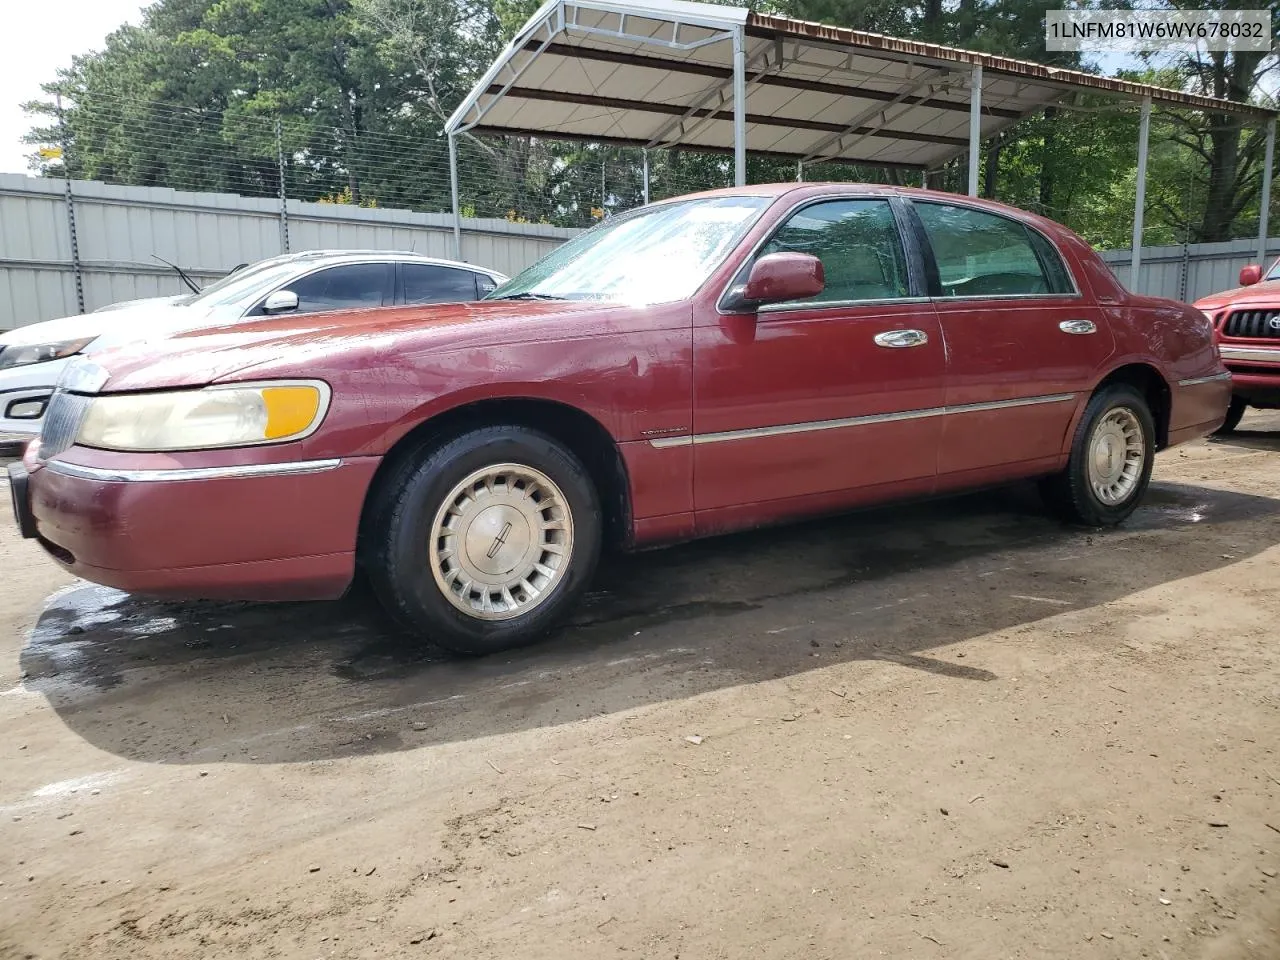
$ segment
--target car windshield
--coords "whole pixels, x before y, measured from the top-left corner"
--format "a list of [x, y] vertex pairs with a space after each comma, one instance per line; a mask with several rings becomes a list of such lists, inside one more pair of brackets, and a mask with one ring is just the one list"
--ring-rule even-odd
[[188, 302], [187, 306], [204, 307], [224, 306], [254, 299], [295, 276], [299, 269], [299, 263], [291, 258], [287, 260], [274, 260], [262, 261], [231, 274], [205, 288]]
[[770, 203], [770, 197], [724, 196], [662, 204], [617, 217], [577, 236], [491, 293], [486, 300], [517, 299], [614, 300], [634, 306], [678, 301], [690, 297], [723, 260], [741, 236]]

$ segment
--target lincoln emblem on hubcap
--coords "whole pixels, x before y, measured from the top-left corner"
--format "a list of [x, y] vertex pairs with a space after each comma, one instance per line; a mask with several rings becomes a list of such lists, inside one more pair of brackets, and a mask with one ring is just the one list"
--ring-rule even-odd
[[436, 515], [431, 529], [430, 562], [435, 582], [452, 605], [469, 616], [486, 620], [506, 620], [527, 612], [548, 598], [566, 571], [573, 552], [573, 523], [567, 500], [557, 485], [540, 470], [517, 464], [497, 464], [473, 472], [450, 491]]
[[1109, 505], [1119, 504], [1129, 497], [1139, 482], [1145, 461], [1145, 441], [1141, 425], [1133, 411], [1126, 407], [1118, 407], [1109, 411], [1095, 426], [1090, 442], [1090, 453], [1087, 459], [1089, 480], [1094, 493], [1100, 501]]

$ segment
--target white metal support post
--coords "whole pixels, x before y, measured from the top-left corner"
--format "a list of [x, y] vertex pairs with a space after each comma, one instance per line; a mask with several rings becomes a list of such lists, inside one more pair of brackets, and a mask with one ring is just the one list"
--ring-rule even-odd
[[804, 182], [804, 161], [802, 160], [797, 160], [796, 175], [796, 182]]
[[968, 195], [976, 197], [978, 193], [979, 175], [979, 159], [981, 136], [981, 118], [983, 70], [981, 64], [975, 64], [972, 69], [969, 138], [968, 173]]
[[1272, 174], [1274, 162], [1276, 130], [1276, 119], [1273, 117], [1267, 121], [1265, 146], [1261, 188], [1259, 238], [1258, 260], [1265, 273], [1266, 267], [1270, 206], [1272, 185]]
[[1145, 96], [1142, 101], [1138, 149], [1138, 161], [1136, 179], [1136, 193], [1131, 255], [1131, 263], [1129, 289], [1133, 292], [1138, 292], [1140, 272], [1144, 222], [1147, 165], [1152, 104], [1150, 96]]
[[646, 206], [650, 201], [650, 177], [649, 154], [647, 149], [642, 150], [643, 166], [643, 201]]
[[450, 132], [448, 138], [453, 218], [454, 246], [455, 260], [462, 261], [461, 220], [461, 214], [458, 179], [458, 165], [456, 137], [456, 133]]
[[746, 82], [744, 28], [738, 25], [733, 31], [733, 109], [735, 185], [740, 187], [746, 185]]

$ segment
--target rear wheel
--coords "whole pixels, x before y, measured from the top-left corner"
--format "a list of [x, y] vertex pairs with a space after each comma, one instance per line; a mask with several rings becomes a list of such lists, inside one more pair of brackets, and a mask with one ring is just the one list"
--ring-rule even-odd
[[413, 632], [451, 651], [480, 655], [529, 643], [547, 632], [571, 606], [590, 580], [600, 553], [601, 525], [597, 493], [585, 468], [569, 450], [545, 435], [523, 427], [506, 426], [476, 429], [425, 452], [389, 476], [374, 496], [365, 533], [364, 561], [376, 594], [393, 616]]
[[1066, 470], [1042, 482], [1041, 489], [1046, 502], [1058, 513], [1070, 521], [1092, 526], [1105, 526], [1119, 524], [1136, 509], [1149, 483], [1155, 448], [1155, 424], [1147, 402], [1136, 389], [1123, 383], [1103, 388], [1092, 397], [1077, 428]]
[[1214, 432], [1215, 436], [1233, 433], [1238, 426], [1247, 408], [1248, 404], [1243, 398], [1233, 395], [1224, 422], [1220, 428]]

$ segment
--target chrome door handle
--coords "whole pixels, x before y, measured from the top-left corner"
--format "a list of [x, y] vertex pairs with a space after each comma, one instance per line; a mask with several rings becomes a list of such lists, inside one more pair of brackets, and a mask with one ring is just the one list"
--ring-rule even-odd
[[925, 331], [914, 329], [903, 329], [884, 332], [876, 335], [873, 341], [880, 346], [890, 348], [903, 348], [919, 346], [927, 344], [928, 337]]
[[1063, 332], [1070, 334], [1083, 335], [1095, 333], [1097, 329], [1096, 325], [1091, 321], [1082, 319], [1071, 319], [1060, 322], [1059, 327]]

